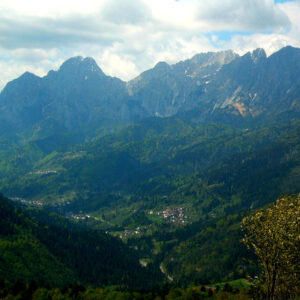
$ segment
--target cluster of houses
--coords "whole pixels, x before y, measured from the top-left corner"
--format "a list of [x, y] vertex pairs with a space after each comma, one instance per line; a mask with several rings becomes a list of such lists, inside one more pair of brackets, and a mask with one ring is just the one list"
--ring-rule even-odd
[[57, 174], [57, 171], [55, 170], [39, 170], [37, 171], [33, 173], [34, 172], [30, 172], [27, 174], [31, 175], [33, 174], [40, 175], [50, 175]]
[[[168, 208], [167, 209], [155, 212], [156, 211], [151, 210], [147, 213], [150, 215], [157, 215], [167, 222], [182, 226], [188, 224], [187, 216], [185, 214], [185, 208], [182, 206], [178, 207]], [[114, 235], [122, 239], [126, 239], [132, 237], [144, 234], [147, 230], [147, 229], [152, 227], [152, 223], [148, 225], [139, 227], [131, 230], [130, 229], [126, 229], [120, 233]]]
[[35, 173], [38, 175], [46, 175], [53, 174], [57, 174], [57, 171], [55, 170], [40, 170]]
[[71, 214], [66, 217], [71, 218], [77, 220], [86, 220], [92, 218], [93, 218], [93, 217], [87, 214]]
[[137, 227], [137, 228], [132, 230], [126, 229], [119, 235], [118, 234], [119, 238], [124, 239], [138, 235], [142, 233], [141, 227]]
[[122, 239], [124, 239], [136, 236], [145, 234], [147, 230], [153, 226], [152, 224], [148, 224], [150, 225], [140, 226], [134, 229], [126, 229], [120, 233], [114, 234], [116, 236]]
[[[165, 220], [173, 223], [182, 224], [187, 224], [186, 216], [184, 214], [184, 207], [180, 206], [181, 207], [168, 208], [164, 210], [156, 212], [158, 216], [162, 216], [164, 219]], [[151, 215], [151, 210], [150, 213]]]
[[24, 205], [33, 206], [43, 206], [43, 203], [41, 201], [37, 200], [27, 200], [23, 198], [17, 197], [10, 197], [12, 198], [8, 198], [12, 201], [18, 202], [24, 204]]

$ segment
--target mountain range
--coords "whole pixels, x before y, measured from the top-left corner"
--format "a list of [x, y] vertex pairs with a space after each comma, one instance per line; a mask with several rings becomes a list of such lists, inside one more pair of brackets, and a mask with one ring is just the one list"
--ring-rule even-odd
[[[197, 54], [192, 58], [172, 65], [162, 62], [128, 82], [105, 75], [92, 58], [75, 57], [65, 61], [57, 71], [51, 71], [42, 78], [28, 72], [8, 83], [0, 95], [0, 191], [15, 202], [61, 214], [68, 218], [63, 228], [65, 235], [72, 221], [100, 232], [100, 244], [115, 244], [115, 240], [107, 240], [104, 231], [120, 239], [137, 252], [132, 254], [128, 248], [123, 249], [134, 262], [134, 272], [141, 272], [137, 263], [150, 266], [150, 273], [145, 272], [145, 277], [161, 270], [169, 280], [182, 284], [194, 282], [206, 283], [239, 278], [257, 270], [253, 264], [246, 264], [242, 258], [251, 256], [240, 243], [241, 235], [239, 228], [241, 218], [248, 213], [270, 204], [283, 194], [300, 192], [300, 49], [288, 46], [268, 57], [262, 48], [241, 56], [230, 50]], [[68, 273], [70, 280], [78, 280], [78, 269], [72, 269], [60, 252], [56, 252], [41, 238], [43, 234], [33, 231], [37, 236], [31, 236], [45, 251], [45, 257], [55, 257], [55, 269]], [[112, 277], [109, 284], [121, 283]], [[134, 277], [132, 273], [126, 275], [129, 281]], [[23, 225], [32, 233], [31, 225]], [[64, 248], [63, 241], [59, 241], [60, 249]], [[89, 282], [102, 284], [102, 280]], [[116, 274], [122, 271], [116, 268]]]
[[[18, 78], [7, 84], [0, 94], [0, 121], [2, 132], [33, 139], [46, 137], [52, 134], [82, 132], [85, 137], [104, 134], [113, 129], [153, 116], [166, 117], [189, 111], [195, 121], [245, 122], [299, 115], [299, 94], [300, 50], [289, 46], [267, 57], [263, 49], [259, 49], [240, 56], [231, 51], [213, 52], [199, 54], [188, 60], [172, 65], [162, 62], [158, 63], [154, 68], [144, 72], [136, 78], [126, 83], [118, 79], [105, 75], [92, 58], [74, 57], [63, 63], [58, 71], [51, 71], [45, 76], [41, 78], [27, 72]], [[77, 138], [82, 142], [82, 134], [77, 134]]]

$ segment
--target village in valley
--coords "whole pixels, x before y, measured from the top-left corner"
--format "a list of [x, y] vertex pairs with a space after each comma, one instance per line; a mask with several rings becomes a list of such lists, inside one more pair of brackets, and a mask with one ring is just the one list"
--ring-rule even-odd
[[28, 206], [41, 207], [43, 206], [43, 203], [41, 201], [37, 200], [29, 200], [19, 197], [12, 197], [8, 199], [10, 199], [10, 200], [21, 204], [24, 205]]
[[172, 226], [181, 227], [187, 225], [189, 222], [189, 218], [186, 213], [186, 210], [184, 206], [177, 206], [179, 207], [166, 208], [162, 210], [155, 211], [151, 210], [147, 212], [147, 217], [154, 222], [143, 226], [138, 226], [135, 228], [125, 228], [123, 231], [113, 234], [117, 236], [122, 239], [127, 239], [136, 236], [140, 236], [146, 234], [148, 230], [151, 230], [154, 225], [153, 223], [163, 223], [168, 224]]
[[[183, 227], [190, 223], [190, 217], [187, 213], [187, 209], [183, 205], [174, 207], [169, 207], [158, 210], [149, 210], [145, 211], [145, 219], [147, 219], [147, 224], [140, 224], [137, 221], [135, 225], [127, 226], [125, 225], [121, 226], [116, 230], [114, 224], [85, 212], [79, 210], [77, 214], [71, 210], [71, 206], [72, 202], [68, 201], [55, 203], [47, 207], [52, 211], [65, 215], [67, 218], [76, 222], [93, 222], [101, 225], [105, 223], [109, 224], [111, 228], [104, 229], [105, 232], [124, 240], [135, 237], [139, 237], [145, 235], [154, 229], [157, 224], [164, 224], [174, 228]], [[18, 197], [12, 197], [11, 200], [20, 204], [39, 208], [46, 207], [42, 201], [38, 200], [29, 200]], [[132, 216], [137, 212], [134, 209]]]
[[[167, 221], [181, 225], [179, 224], [185, 225], [188, 223], [187, 218], [187, 217], [185, 214], [185, 208], [182, 206], [179, 207], [169, 208], [157, 212], [157, 215], [162, 217], [165, 221]], [[151, 210], [149, 214], [154, 213]]]

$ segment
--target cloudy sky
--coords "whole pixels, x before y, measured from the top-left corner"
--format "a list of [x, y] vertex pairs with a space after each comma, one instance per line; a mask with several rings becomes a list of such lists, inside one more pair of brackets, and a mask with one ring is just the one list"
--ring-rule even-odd
[[27, 70], [43, 77], [50, 69], [57, 69], [64, 60], [74, 55], [90, 56], [94, 58], [105, 73], [126, 80], [131, 79], [143, 71], [154, 66], [159, 61], [166, 61], [172, 63], [188, 58], [199, 52], [216, 51], [227, 49], [232, 49], [241, 54], [259, 47], [264, 48], [270, 54], [288, 44], [300, 48], [300, 0], [152, 0], [16, 0], [0, 0], [0, 90], [9, 81], [19, 76]]

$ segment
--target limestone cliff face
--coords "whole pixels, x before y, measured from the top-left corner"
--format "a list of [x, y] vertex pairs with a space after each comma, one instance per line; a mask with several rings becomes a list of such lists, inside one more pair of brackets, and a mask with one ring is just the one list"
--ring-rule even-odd
[[201, 121], [209, 121], [236, 122], [266, 118], [282, 115], [298, 115], [300, 111], [300, 87], [299, 83], [300, 77], [300, 49], [290, 47], [286, 47], [268, 57], [263, 49], [257, 49], [242, 56], [238, 56], [231, 51], [195, 55], [192, 59], [169, 66], [165, 63], [159, 63], [155, 68], [145, 72], [127, 84], [128, 93], [140, 103], [143, 108], [151, 115], [168, 116], [185, 111], [191, 111], [193, 117]]
[[229, 64], [223, 67], [213, 80], [207, 87], [204, 97], [207, 101], [212, 99], [211, 106], [209, 111], [211, 115], [235, 115], [238, 117], [249, 119], [264, 118], [269, 118], [283, 114], [297, 114], [300, 110], [300, 50], [292, 47], [286, 47], [267, 58], [263, 49], [258, 49], [252, 53], [248, 53], [243, 56], [236, 59]]
[[131, 81], [127, 85], [128, 92], [132, 98], [139, 102], [148, 114], [165, 117], [173, 115], [182, 110], [186, 110], [193, 107], [204, 90], [206, 85], [212, 80], [221, 67], [239, 56], [231, 51], [221, 51], [223, 52], [211, 53], [213, 52], [199, 54], [188, 60], [180, 62], [174, 65], [169, 65], [163, 62], [158, 63], [154, 68], [147, 71]]

